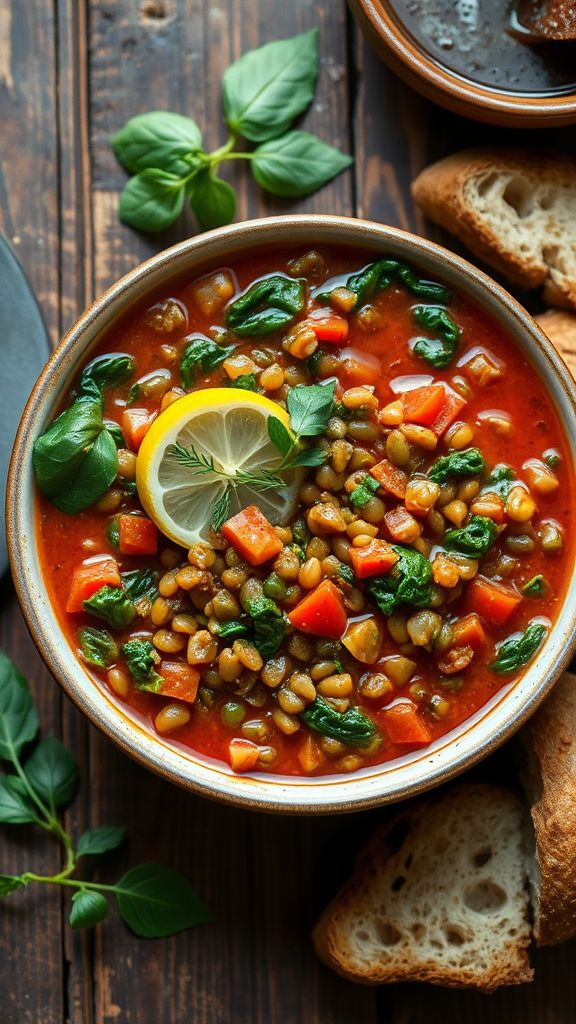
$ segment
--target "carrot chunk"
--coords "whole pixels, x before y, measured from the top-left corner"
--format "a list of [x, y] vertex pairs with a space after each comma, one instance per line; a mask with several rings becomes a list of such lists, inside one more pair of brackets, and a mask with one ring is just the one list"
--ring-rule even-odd
[[388, 740], [393, 744], [416, 746], [424, 746], [431, 742], [432, 736], [430, 731], [414, 704], [408, 701], [403, 701], [383, 710], [380, 717]]
[[128, 445], [133, 451], [137, 452], [155, 416], [143, 408], [131, 408], [123, 410], [122, 417], [122, 431]]
[[274, 531], [272, 526], [256, 505], [251, 505], [225, 522], [221, 529], [221, 533], [234, 547], [240, 556], [252, 566], [257, 566], [276, 556], [283, 549], [283, 544]]
[[72, 581], [66, 608], [67, 613], [74, 613], [83, 611], [83, 603], [103, 586], [120, 587], [121, 581], [117, 561], [111, 556], [106, 555], [83, 563], [74, 570]]
[[341, 593], [334, 583], [326, 579], [297, 604], [288, 617], [293, 626], [300, 631], [308, 634], [336, 639], [340, 638], [345, 631], [348, 621]]
[[439, 438], [447, 429], [456, 418], [466, 404], [466, 400], [458, 393], [448, 386], [444, 384], [445, 396], [444, 402], [437, 417], [431, 425], [431, 429]]
[[409, 513], [405, 507], [399, 505], [385, 513], [383, 520], [392, 539], [400, 543], [412, 543], [422, 532], [422, 527], [414, 517]]
[[408, 480], [406, 473], [394, 466], [389, 460], [385, 459], [370, 468], [370, 475], [374, 477], [383, 488], [397, 498], [404, 499]]
[[136, 555], [153, 555], [157, 552], [158, 532], [154, 523], [146, 517], [138, 515], [121, 514], [118, 518], [119, 540], [119, 550], [121, 554]]
[[361, 579], [375, 575], [388, 573], [398, 560], [398, 556], [391, 546], [386, 541], [378, 539], [372, 539], [369, 544], [361, 548], [350, 547], [349, 551], [353, 569], [357, 578]]
[[482, 617], [494, 626], [500, 626], [507, 622], [522, 601], [522, 596], [510, 588], [481, 576], [477, 576], [469, 587], [467, 603], [469, 609]]
[[200, 677], [199, 671], [193, 667], [182, 662], [170, 662], [162, 661], [159, 672], [164, 681], [161, 692], [161, 696], [169, 696], [193, 704], [197, 695]]
[[258, 745], [248, 740], [240, 738], [233, 738], [229, 744], [229, 751], [230, 763], [233, 770], [237, 772], [248, 771], [255, 767], [260, 753], [260, 749]]
[[349, 328], [348, 321], [343, 317], [336, 315], [330, 315], [317, 318], [311, 317], [309, 323], [316, 335], [317, 341], [335, 344], [341, 344], [346, 340]]
[[486, 635], [477, 613], [471, 613], [463, 617], [453, 624], [452, 628], [453, 644], [454, 647], [470, 647], [475, 651], [481, 650], [485, 645], [487, 641]]
[[445, 403], [445, 390], [442, 384], [421, 387], [405, 392], [401, 395], [404, 411], [404, 420], [408, 422], [426, 426], [430, 426], [435, 423]]

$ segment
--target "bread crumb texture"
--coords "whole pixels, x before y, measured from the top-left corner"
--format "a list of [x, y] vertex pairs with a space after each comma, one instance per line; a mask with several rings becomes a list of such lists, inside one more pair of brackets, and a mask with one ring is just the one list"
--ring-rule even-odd
[[495, 786], [465, 785], [448, 791], [439, 798], [413, 807], [379, 831], [360, 856], [355, 875], [327, 909], [313, 932], [318, 955], [330, 966], [351, 979], [368, 983], [423, 981], [454, 987], [475, 987], [489, 992], [501, 985], [524, 982], [533, 978], [526, 951], [530, 941], [525, 868], [525, 825], [523, 807], [514, 794]]

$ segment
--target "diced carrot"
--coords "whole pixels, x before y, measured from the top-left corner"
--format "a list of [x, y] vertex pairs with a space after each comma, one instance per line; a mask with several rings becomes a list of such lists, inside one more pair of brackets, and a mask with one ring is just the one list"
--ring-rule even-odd
[[123, 514], [118, 517], [119, 539], [119, 550], [121, 554], [136, 555], [153, 555], [157, 552], [158, 532], [156, 526], [149, 518], [139, 515]]
[[378, 463], [369, 470], [370, 474], [374, 477], [383, 488], [397, 498], [403, 499], [405, 495], [408, 478], [406, 474], [400, 469], [392, 464], [389, 460], [385, 459]]
[[276, 556], [283, 548], [282, 542], [276, 534], [272, 526], [256, 505], [251, 505], [246, 508], [225, 522], [221, 529], [221, 533], [233, 546], [243, 559], [253, 566], [259, 565]]
[[316, 335], [318, 341], [328, 343], [337, 344], [341, 344], [346, 340], [349, 328], [348, 321], [342, 317], [334, 314], [332, 315], [327, 315], [317, 318], [311, 317], [309, 323]]
[[383, 710], [380, 716], [388, 740], [394, 744], [416, 746], [424, 746], [431, 742], [432, 736], [428, 727], [414, 704], [408, 701], [401, 701]]
[[200, 677], [199, 671], [193, 667], [183, 662], [172, 662], [162, 661], [159, 672], [164, 681], [161, 692], [161, 696], [169, 696], [190, 703], [194, 703], [197, 694]]
[[342, 370], [339, 375], [341, 383], [346, 387], [375, 384], [382, 377], [382, 369], [380, 360], [375, 356], [362, 350], [350, 347], [339, 350], [339, 360]]
[[507, 622], [522, 601], [522, 596], [514, 590], [495, 581], [478, 575], [468, 589], [467, 605], [470, 610], [476, 613], [493, 625], [500, 626]]
[[470, 613], [457, 621], [452, 625], [453, 647], [470, 647], [475, 651], [481, 650], [485, 645], [487, 641], [486, 635], [479, 618], [476, 613]]
[[83, 612], [83, 603], [91, 597], [97, 590], [106, 585], [113, 587], [121, 587], [121, 580], [116, 559], [111, 556], [103, 555], [80, 564], [74, 571], [66, 609], [67, 613]]
[[332, 581], [326, 579], [302, 599], [288, 615], [291, 624], [298, 630], [305, 633], [335, 639], [339, 639], [345, 631], [348, 621], [341, 593]]
[[155, 416], [143, 408], [130, 408], [124, 410], [122, 414], [122, 431], [128, 445], [133, 451], [137, 452]]
[[431, 428], [436, 435], [440, 437], [457, 417], [466, 404], [466, 400], [457, 392], [447, 385], [444, 385], [445, 395], [444, 402], [440, 411], [433, 423], [431, 423]]
[[405, 421], [426, 426], [430, 426], [435, 423], [445, 403], [445, 390], [443, 384], [437, 384], [417, 388], [403, 393], [402, 398]]
[[399, 543], [410, 543], [418, 537], [422, 532], [422, 527], [414, 517], [407, 510], [404, 506], [399, 505], [385, 513], [383, 520], [392, 538]]
[[398, 555], [386, 541], [379, 539], [372, 539], [369, 544], [362, 548], [350, 547], [349, 552], [355, 575], [360, 579], [379, 574], [387, 574], [398, 560]]
[[238, 738], [233, 738], [229, 744], [229, 751], [230, 763], [233, 770], [237, 772], [248, 771], [255, 767], [260, 753], [260, 749], [258, 745], [246, 739]]

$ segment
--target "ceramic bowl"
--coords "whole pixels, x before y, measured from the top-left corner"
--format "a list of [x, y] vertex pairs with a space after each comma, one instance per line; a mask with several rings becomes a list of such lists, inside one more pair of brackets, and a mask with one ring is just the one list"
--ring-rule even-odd
[[153, 257], [120, 280], [88, 309], [66, 335], [42, 373], [25, 409], [12, 457], [7, 504], [9, 547], [14, 580], [28, 627], [47, 666], [79, 709], [123, 750], [160, 775], [184, 787], [216, 799], [257, 809], [315, 814], [359, 809], [397, 800], [439, 784], [487, 755], [525, 721], [568, 663], [576, 638], [576, 590], [573, 585], [541, 654], [518, 682], [504, 686], [480, 712], [431, 746], [394, 761], [362, 770], [352, 775], [313, 778], [282, 777], [269, 774], [235, 775], [223, 763], [212, 761], [149, 731], [109, 694], [95, 684], [63, 636], [42, 582], [35, 526], [35, 490], [31, 460], [32, 443], [54, 418], [61, 398], [99, 339], [130, 306], [184, 273], [193, 277], [237, 254], [265, 245], [334, 245], [366, 250], [366, 258], [385, 254], [404, 259], [432, 278], [438, 278], [485, 309], [509, 334], [545, 382], [564, 423], [571, 451], [576, 451], [576, 387], [567, 370], [535, 322], [508, 293], [466, 261], [440, 247], [408, 233], [373, 223], [333, 216], [289, 216], [237, 224], [194, 237]]
[[540, 128], [560, 126], [576, 123], [576, 90], [565, 94], [514, 93], [500, 88], [492, 88], [467, 79], [439, 63], [421, 47], [394, 14], [386, 0], [348, 0], [351, 10], [376, 51], [395, 73], [428, 99], [460, 115], [491, 124], [522, 128]]

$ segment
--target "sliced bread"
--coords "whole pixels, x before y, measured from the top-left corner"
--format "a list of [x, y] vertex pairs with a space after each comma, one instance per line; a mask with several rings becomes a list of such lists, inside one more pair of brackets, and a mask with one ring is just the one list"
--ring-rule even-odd
[[429, 218], [460, 238], [476, 256], [523, 288], [543, 287], [544, 299], [552, 305], [576, 308], [576, 158], [532, 150], [476, 149], [457, 153], [425, 169], [413, 182], [412, 191], [415, 200]]
[[531, 812], [535, 838], [535, 855], [529, 859], [529, 873], [534, 914], [534, 935], [538, 945], [552, 945], [576, 936], [576, 676], [565, 672], [548, 698], [531, 718], [522, 734], [528, 754], [528, 771], [523, 779], [531, 805]]
[[314, 930], [313, 940], [319, 956], [332, 968], [352, 980], [368, 983], [423, 981], [453, 987], [470, 986], [489, 992], [501, 985], [520, 983], [533, 978], [526, 951], [530, 941], [525, 882], [525, 826], [523, 806], [513, 793], [495, 786], [468, 784], [445, 791], [443, 795], [412, 806], [379, 831], [359, 858], [355, 874], [327, 908]]
[[566, 310], [550, 309], [535, 317], [535, 318], [558, 352], [575, 378], [576, 378], [576, 314]]

